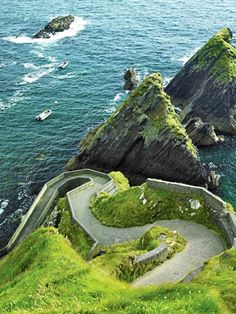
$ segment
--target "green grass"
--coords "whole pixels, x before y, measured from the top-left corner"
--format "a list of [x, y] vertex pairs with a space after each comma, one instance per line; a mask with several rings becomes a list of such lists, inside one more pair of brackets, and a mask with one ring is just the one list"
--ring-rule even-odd
[[72, 220], [71, 211], [70, 211], [68, 202], [66, 197], [58, 199], [58, 200], [56, 204], [55, 209], [60, 215], [60, 221], [59, 219], [58, 229], [59, 233], [63, 235], [64, 237], [70, 241], [73, 247], [77, 253], [79, 253], [82, 258], [87, 259], [88, 255], [93, 243], [91, 241], [87, 235], [83, 230], [84, 229], [80, 228], [78, 224]]
[[[159, 136], [167, 131], [168, 131], [170, 139], [173, 139], [181, 141], [189, 153], [196, 158], [198, 158], [198, 154], [197, 150], [188, 136], [180, 121], [178, 114], [175, 112], [174, 107], [171, 103], [170, 98], [164, 91], [163, 80], [159, 73], [154, 73], [145, 78], [143, 81], [128, 97], [107, 120], [105, 123], [90, 131], [80, 143], [81, 151], [87, 149], [91, 149], [93, 145], [97, 143], [105, 134], [108, 126], [113, 128], [114, 121], [119, 121], [119, 126], [122, 130], [122, 120], [126, 110], [129, 108], [134, 118], [138, 121], [145, 121], [148, 116], [148, 121], [144, 126], [142, 133], [146, 145], [148, 145]], [[67, 166], [72, 167], [74, 161], [72, 159]], [[145, 102], [141, 101], [145, 95]], [[123, 131], [126, 132], [127, 124]], [[149, 93], [151, 88], [153, 93]]]
[[152, 269], [161, 263], [161, 260], [159, 259], [141, 265], [137, 265], [134, 261], [135, 260], [135, 256], [139, 256], [158, 247], [160, 245], [164, 243], [168, 246], [168, 258], [172, 257], [178, 252], [182, 251], [185, 247], [186, 243], [185, 239], [178, 233], [170, 230], [166, 228], [157, 226], [159, 227], [154, 227], [149, 230], [139, 239], [129, 242], [120, 244], [116, 244], [100, 248], [106, 253], [103, 255], [95, 258], [92, 262], [93, 265], [102, 269], [106, 275], [114, 276], [119, 279], [129, 282], [132, 281], [146, 272]]
[[224, 28], [212, 37], [204, 47], [198, 51], [197, 56], [196, 54], [197, 60], [197, 69], [202, 70], [206, 69], [210, 67], [215, 80], [222, 85], [226, 85], [233, 81], [236, 77], [236, 49], [231, 43], [232, 37], [232, 33], [229, 28]]
[[214, 288], [218, 290], [221, 297], [228, 306], [231, 312], [232, 313], [236, 313], [236, 284], [235, 286], [236, 280], [236, 249], [232, 249], [223, 253], [219, 256], [212, 258], [206, 265], [204, 270], [193, 282], [198, 283], [207, 288]]
[[[132, 187], [126, 191], [117, 193], [112, 196], [106, 194], [100, 195], [92, 200], [90, 206], [93, 213], [104, 225], [116, 227], [128, 227], [142, 225], [155, 222], [156, 220], [171, 219], [181, 219], [193, 221], [204, 225], [218, 232], [220, 232], [217, 226], [211, 222], [206, 209], [205, 201], [202, 196], [191, 194], [180, 194], [157, 189], [151, 189], [146, 183], [140, 186]], [[191, 201], [199, 201], [199, 209], [191, 209]]]
[[[198, 314], [223, 314], [230, 313], [226, 306], [231, 307], [235, 299], [235, 251], [228, 251], [233, 256], [231, 261], [224, 258], [220, 260], [221, 266], [216, 273], [214, 265], [209, 264], [201, 276], [212, 273], [212, 278], [210, 276], [193, 284], [181, 284], [173, 286], [169, 285], [156, 288], [134, 289], [128, 285], [105, 275], [102, 270], [87, 263], [79, 256], [68, 241], [53, 228], [41, 228], [33, 233], [25, 240], [11, 253], [0, 261], [0, 314], [15, 313], [33, 314], [40, 313], [46, 314], [110, 313], [133, 313], [137, 314], [158, 313], [171, 314], [175, 313]], [[228, 293], [227, 283], [230, 285], [232, 299], [227, 297]]]
[[120, 172], [118, 171], [116, 172], [110, 172], [109, 175], [113, 180], [113, 181], [117, 187], [119, 192], [125, 191], [129, 189], [130, 187], [128, 179]]

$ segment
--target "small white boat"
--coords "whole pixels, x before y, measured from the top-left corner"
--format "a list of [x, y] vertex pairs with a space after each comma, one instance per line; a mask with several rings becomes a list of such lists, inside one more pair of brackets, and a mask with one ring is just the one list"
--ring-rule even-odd
[[65, 61], [61, 63], [58, 67], [59, 69], [63, 69], [67, 67], [69, 64], [69, 62], [67, 61]]
[[52, 111], [53, 110], [49, 109], [45, 111], [35, 117], [35, 120], [38, 121], [42, 121], [46, 119], [52, 114]]

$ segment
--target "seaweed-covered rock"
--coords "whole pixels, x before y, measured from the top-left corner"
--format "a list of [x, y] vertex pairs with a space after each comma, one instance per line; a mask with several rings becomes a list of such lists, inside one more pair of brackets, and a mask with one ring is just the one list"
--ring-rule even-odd
[[70, 170], [87, 167], [109, 172], [113, 170], [120, 170], [130, 178], [133, 183], [138, 183], [149, 177], [182, 182], [198, 185], [211, 185], [212, 180], [210, 171], [204, 166], [200, 162], [197, 150], [188, 136], [181, 124], [168, 95], [164, 92], [163, 81], [160, 74], [153, 74], [143, 80], [140, 86], [133, 91], [127, 99], [105, 123], [88, 134], [81, 143], [81, 150], [79, 155], [74, 158], [68, 163], [67, 168]]
[[33, 38], [49, 38], [59, 32], [62, 32], [69, 29], [71, 25], [74, 21], [74, 16], [70, 15], [66, 16], [62, 16], [55, 18], [51, 21], [41, 30], [34, 35]]
[[124, 75], [125, 84], [124, 87], [125, 90], [133, 90], [135, 88], [138, 81], [138, 75], [135, 69], [130, 68], [128, 69], [127, 69]]
[[202, 121], [214, 125], [216, 131], [221, 133], [236, 134], [236, 49], [231, 43], [232, 37], [232, 33], [230, 29], [224, 28], [211, 38], [206, 45], [197, 52], [185, 65], [172, 81], [166, 86], [166, 91], [171, 97], [173, 105], [183, 108], [184, 114], [189, 116], [200, 117]]

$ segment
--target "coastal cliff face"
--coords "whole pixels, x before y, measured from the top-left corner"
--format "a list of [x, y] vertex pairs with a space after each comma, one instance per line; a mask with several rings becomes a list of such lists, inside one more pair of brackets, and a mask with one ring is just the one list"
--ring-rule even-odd
[[183, 109], [181, 116], [183, 121], [185, 122], [194, 117], [201, 118], [204, 123], [208, 123], [214, 126], [216, 131], [221, 133], [236, 134], [236, 49], [231, 43], [232, 37], [232, 33], [230, 29], [224, 28], [211, 38], [206, 45], [197, 52], [185, 65], [182, 69], [170, 83], [166, 88], [166, 91], [171, 97], [173, 104]]
[[50, 36], [56, 34], [54, 33], [62, 32], [69, 29], [71, 25], [74, 21], [74, 16], [70, 15], [66, 16], [64, 16], [55, 18], [51, 21], [41, 30], [34, 35], [33, 38], [50, 38]]
[[153, 74], [143, 80], [138, 88], [133, 91], [127, 99], [105, 123], [93, 130], [82, 140], [80, 154], [71, 160], [67, 166], [68, 170], [88, 167], [109, 172], [113, 170], [119, 170], [126, 174], [134, 183], [140, 182], [148, 177], [188, 183], [198, 185], [212, 185], [212, 180], [210, 171], [200, 163], [197, 150], [188, 136], [181, 124], [168, 95], [164, 92], [163, 81], [160, 74]]

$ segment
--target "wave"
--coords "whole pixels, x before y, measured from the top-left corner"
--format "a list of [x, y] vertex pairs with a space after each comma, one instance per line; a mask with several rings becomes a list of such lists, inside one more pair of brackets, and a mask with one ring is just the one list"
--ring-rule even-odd
[[185, 65], [192, 57], [200, 48], [198, 48], [200, 47], [196, 48], [187, 54], [183, 55], [181, 58], [177, 59], [179, 61], [183, 64], [181, 65]]
[[34, 70], [38, 69], [38, 66], [37, 66], [32, 63], [23, 63], [24, 68], [29, 69], [34, 69]]
[[124, 93], [120, 93], [116, 94], [116, 95], [113, 100], [113, 102], [118, 102], [121, 98], [123, 94]]
[[10, 109], [10, 108], [15, 106], [17, 103], [23, 99], [23, 91], [19, 90], [17, 90], [13, 95], [8, 102], [6, 102], [0, 101], [0, 112], [3, 111], [7, 110], [5, 109]]
[[8, 206], [9, 200], [8, 199], [2, 200], [0, 198], [0, 216], [4, 211], [7, 206]]
[[164, 77], [164, 87], [166, 87], [170, 82], [173, 78], [174, 77]]
[[4, 37], [3, 39], [7, 41], [12, 42], [18, 44], [25, 44], [40, 43], [38, 44], [45, 43], [54, 42], [62, 39], [66, 37], [72, 37], [76, 36], [79, 32], [83, 30], [87, 24], [87, 21], [82, 18], [78, 17], [75, 17], [75, 20], [71, 25], [70, 29], [54, 34], [56, 35], [51, 35], [51, 37], [46, 39], [40, 38], [33, 38], [26, 36], [18, 36], [20, 37], [14, 36]]
[[54, 69], [55, 68], [50, 67], [49, 69], [45, 70], [41, 70], [35, 73], [29, 73], [25, 75], [24, 74], [23, 80], [21, 84], [22, 85], [26, 84], [30, 83], [29, 84], [33, 83], [37, 81], [41, 78], [51, 73]]

